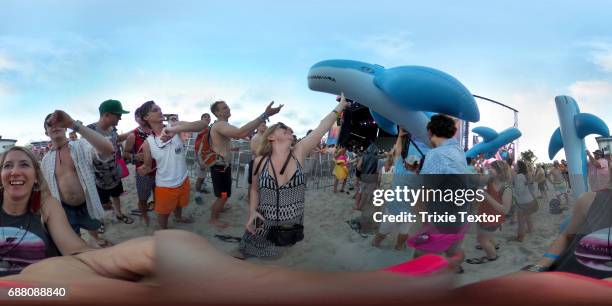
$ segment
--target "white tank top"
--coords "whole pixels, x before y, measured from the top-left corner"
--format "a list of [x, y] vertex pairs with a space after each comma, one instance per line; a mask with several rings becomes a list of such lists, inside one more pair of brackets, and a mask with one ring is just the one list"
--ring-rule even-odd
[[157, 166], [156, 177], [156, 186], [162, 187], [173, 188], [179, 187], [187, 177], [188, 173], [185, 155], [185, 149], [182, 141], [177, 133], [170, 141], [162, 142], [158, 136], [150, 135], [147, 139], [149, 144], [152, 157], [156, 162]]

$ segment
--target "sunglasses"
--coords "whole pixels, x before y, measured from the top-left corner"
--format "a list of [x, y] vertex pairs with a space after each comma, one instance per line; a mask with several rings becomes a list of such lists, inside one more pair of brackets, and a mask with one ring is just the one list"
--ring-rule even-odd
[[277, 125], [277, 127], [284, 130], [288, 130], [292, 132], [293, 134], [293, 130], [288, 126], [281, 122], [278, 122]]

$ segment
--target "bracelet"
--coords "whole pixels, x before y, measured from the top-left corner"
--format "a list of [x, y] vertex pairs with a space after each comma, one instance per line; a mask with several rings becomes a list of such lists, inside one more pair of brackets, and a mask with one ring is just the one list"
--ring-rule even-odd
[[78, 132], [81, 126], [82, 126], [82, 122], [78, 120], [74, 121], [72, 126], [71, 128], [74, 132]]
[[264, 122], [267, 122], [269, 117], [268, 114], [267, 116], [265, 112], [261, 114], [258, 118]]
[[331, 111], [336, 114], [338, 117], [340, 114], [340, 113], [334, 109], [334, 110]]
[[545, 267], [541, 265], [536, 264], [534, 265], [529, 265], [523, 268], [522, 270], [530, 272], [544, 272], [548, 270], [548, 267]]
[[560, 256], [557, 254], [550, 253], [546, 253], [542, 256], [544, 257], [551, 258], [551, 259], [555, 259], [555, 260], [559, 258]]

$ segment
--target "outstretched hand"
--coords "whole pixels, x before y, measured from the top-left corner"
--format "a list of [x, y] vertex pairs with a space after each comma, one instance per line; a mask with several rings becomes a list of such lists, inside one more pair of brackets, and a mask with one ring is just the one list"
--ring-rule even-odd
[[71, 128], [74, 124], [74, 120], [65, 112], [61, 110], [55, 110], [52, 114], [47, 121], [47, 125], [50, 126], [58, 126], [62, 128]]
[[274, 115], [280, 112], [281, 108], [285, 105], [281, 104], [280, 106], [276, 107], [272, 107], [272, 106], [274, 103], [274, 101], [272, 101], [267, 107], [265, 111], [265, 114], [269, 117]]

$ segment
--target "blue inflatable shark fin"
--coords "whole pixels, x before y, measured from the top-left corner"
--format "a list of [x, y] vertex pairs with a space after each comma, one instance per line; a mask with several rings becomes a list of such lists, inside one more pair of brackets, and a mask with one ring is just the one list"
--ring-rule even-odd
[[557, 153], [564, 147], [562, 137], [560, 130], [560, 128], [557, 128], [553, 133], [550, 140], [549, 145], [548, 151], [549, 157], [552, 160]]
[[592, 134], [596, 134], [607, 137], [609, 136], [609, 130], [606, 124], [603, 120], [596, 116], [592, 114], [586, 113], [579, 113], [574, 116], [574, 123], [576, 128], [577, 136], [581, 139], [587, 136]]
[[477, 127], [473, 129], [472, 130], [472, 131], [482, 137], [484, 142], [489, 142], [498, 137], [498, 133], [494, 130], [488, 127], [480, 126], [482, 127]]
[[372, 117], [380, 129], [392, 135], [397, 135], [398, 131], [397, 124], [391, 121], [385, 117], [371, 110], [370, 111], [370, 115], [371, 113]]
[[384, 70], [382, 73], [377, 73], [374, 79], [374, 84], [388, 96], [393, 101], [399, 105], [413, 111], [424, 111], [435, 112], [445, 114], [468, 121], [474, 122], [478, 122], [480, 118], [479, 109], [473, 96], [466, 87], [453, 77], [441, 71], [427, 67], [417, 66], [402, 66]]

